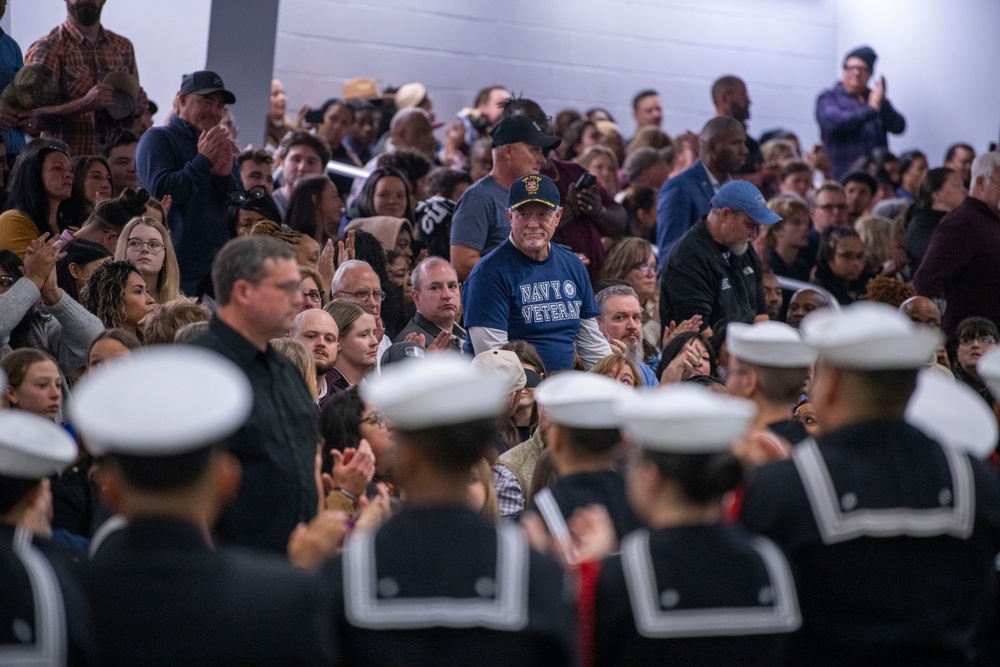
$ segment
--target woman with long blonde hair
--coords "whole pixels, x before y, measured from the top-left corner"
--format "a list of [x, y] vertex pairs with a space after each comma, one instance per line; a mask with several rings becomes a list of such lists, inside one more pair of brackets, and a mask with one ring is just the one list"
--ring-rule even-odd
[[142, 216], [134, 218], [127, 223], [118, 239], [115, 255], [115, 261], [127, 260], [133, 263], [145, 281], [148, 294], [159, 304], [168, 302], [181, 296], [179, 284], [180, 276], [176, 255], [172, 245], [169, 233], [162, 223], [151, 217]]

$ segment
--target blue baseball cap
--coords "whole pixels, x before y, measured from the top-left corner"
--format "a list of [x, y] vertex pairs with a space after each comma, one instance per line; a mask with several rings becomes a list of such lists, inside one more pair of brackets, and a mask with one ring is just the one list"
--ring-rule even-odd
[[542, 203], [552, 210], [559, 208], [561, 200], [559, 192], [554, 182], [549, 177], [538, 174], [530, 174], [515, 180], [510, 187], [508, 199], [508, 208], [514, 210], [523, 205], [530, 202]]
[[711, 201], [711, 208], [716, 209], [728, 208], [734, 211], [743, 212], [758, 224], [769, 225], [779, 222], [783, 219], [770, 209], [760, 191], [754, 185], [742, 180], [733, 180], [721, 186]]

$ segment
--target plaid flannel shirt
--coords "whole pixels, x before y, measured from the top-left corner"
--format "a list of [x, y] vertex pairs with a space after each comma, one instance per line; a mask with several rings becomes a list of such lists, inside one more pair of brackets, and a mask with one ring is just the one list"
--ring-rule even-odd
[[[108, 73], [121, 70], [139, 78], [132, 43], [126, 38], [101, 28], [96, 45], [89, 43], [75, 26], [68, 20], [30, 46], [24, 58], [25, 64], [43, 63], [53, 71], [59, 84], [59, 97], [57, 104], [61, 105], [84, 96], [93, 86], [101, 82]], [[67, 143], [73, 156], [98, 154], [103, 138], [97, 127], [96, 112], [86, 112], [67, 118], [59, 126], [47, 129], [41, 136], [62, 140]]]

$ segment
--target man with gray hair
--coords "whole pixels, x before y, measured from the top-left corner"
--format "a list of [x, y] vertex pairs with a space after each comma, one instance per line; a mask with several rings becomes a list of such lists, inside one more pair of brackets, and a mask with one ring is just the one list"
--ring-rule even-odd
[[658, 383], [655, 371], [643, 360], [643, 309], [636, 293], [632, 287], [627, 285], [612, 285], [597, 293], [596, 300], [600, 310], [597, 320], [600, 331], [608, 341], [613, 351], [624, 355], [636, 366], [642, 377], [643, 386], [656, 387]]
[[461, 308], [459, 283], [455, 269], [449, 262], [440, 257], [428, 257], [414, 268], [411, 275], [412, 297], [417, 312], [394, 339], [396, 343], [410, 340], [430, 349], [453, 349], [460, 352], [467, 336], [466, 332], [456, 321]]
[[665, 264], [661, 276], [660, 322], [681, 322], [699, 314], [708, 327], [724, 319], [766, 321], [768, 317], [762, 282], [762, 265], [752, 245], [762, 225], [771, 225], [782, 219], [769, 209], [760, 192], [753, 185], [737, 179], [723, 185], [712, 199], [708, 216], [686, 232]]
[[219, 306], [207, 332], [191, 343], [225, 356], [247, 374], [253, 390], [253, 408], [245, 424], [224, 443], [242, 465], [242, 482], [235, 500], [221, 513], [215, 532], [222, 541], [285, 554], [290, 535], [299, 522], [309, 522], [317, 513], [319, 498], [314, 475], [316, 448], [319, 436], [318, 415], [312, 398], [298, 370], [289, 360], [270, 346], [269, 340], [286, 335], [302, 305], [301, 280], [292, 247], [270, 237], [246, 236], [228, 242], [217, 255], [212, 267], [212, 281]]
[[345, 299], [366, 305], [372, 309], [376, 322], [376, 332], [379, 342], [376, 365], [376, 372], [380, 372], [382, 355], [390, 348], [393, 341], [386, 336], [381, 316], [381, 306], [385, 296], [378, 275], [367, 262], [360, 260], [349, 260], [342, 263], [338, 268], [331, 282], [330, 291], [331, 299]]
[[973, 316], [985, 317], [993, 322], [1000, 322], [1000, 271], [996, 271], [1000, 264], [1000, 152], [993, 151], [981, 154], [972, 163], [970, 192], [960, 205], [944, 216], [933, 231], [927, 251], [914, 276], [914, 285], [919, 295], [944, 301], [942, 328], [947, 336], [950, 349], [954, 349], [957, 324], [964, 319]]

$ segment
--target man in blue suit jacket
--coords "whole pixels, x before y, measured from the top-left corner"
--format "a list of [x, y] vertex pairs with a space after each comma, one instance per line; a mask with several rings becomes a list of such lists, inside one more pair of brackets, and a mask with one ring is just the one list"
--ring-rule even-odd
[[688, 169], [675, 177], [664, 182], [659, 191], [657, 205], [657, 243], [659, 250], [659, 262], [661, 266], [665, 263], [671, 248], [682, 235], [709, 212], [711, 200], [718, 188], [729, 179], [742, 165], [747, 154], [746, 135], [743, 124], [731, 117], [721, 116], [712, 119], [705, 125], [699, 136], [699, 159]]

